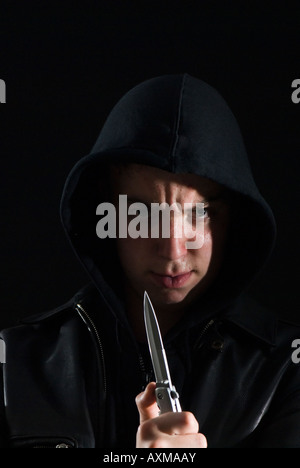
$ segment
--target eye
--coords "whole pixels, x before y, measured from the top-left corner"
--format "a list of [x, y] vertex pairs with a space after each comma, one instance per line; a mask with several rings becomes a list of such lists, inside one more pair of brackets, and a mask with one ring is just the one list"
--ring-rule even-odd
[[193, 218], [207, 218], [209, 214], [209, 210], [207, 206], [203, 206], [203, 204], [198, 204], [193, 208], [192, 213]]
[[188, 222], [192, 224], [196, 223], [197, 221], [204, 220], [209, 217], [209, 214], [208, 207], [204, 207], [202, 203], [198, 204], [191, 209], [186, 212], [185, 213], [185, 217], [187, 221]]

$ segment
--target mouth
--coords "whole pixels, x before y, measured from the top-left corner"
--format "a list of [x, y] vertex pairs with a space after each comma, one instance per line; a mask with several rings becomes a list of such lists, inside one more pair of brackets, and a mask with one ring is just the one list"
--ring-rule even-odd
[[157, 285], [162, 286], [169, 289], [174, 288], [179, 288], [184, 286], [192, 275], [192, 271], [187, 271], [189, 272], [184, 272], [176, 275], [172, 275], [160, 274], [152, 272], [151, 275], [154, 281]]

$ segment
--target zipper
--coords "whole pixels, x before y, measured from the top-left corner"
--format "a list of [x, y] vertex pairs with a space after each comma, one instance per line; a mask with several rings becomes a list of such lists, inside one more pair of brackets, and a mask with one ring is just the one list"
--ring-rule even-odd
[[92, 330], [94, 335], [96, 339], [97, 347], [97, 353], [102, 365], [103, 375], [103, 379], [104, 391], [106, 395], [107, 389], [107, 384], [105, 368], [105, 362], [103, 348], [99, 333], [98, 332], [97, 328], [90, 316], [82, 306], [80, 303], [77, 303], [75, 309], [83, 320], [90, 330], [91, 331]]
[[[139, 353], [139, 362], [140, 368], [142, 375], [143, 380], [145, 384], [146, 385], [142, 386], [142, 391], [144, 390], [149, 382], [154, 379], [153, 373], [152, 369], [150, 372], [147, 371], [144, 359], [143, 358], [141, 353]], [[194, 350], [198, 348], [200, 348], [200, 343], [203, 337], [215, 322], [214, 318], [209, 321], [206, 324], [201, 331], [193, 347]]]
[[211, 319], [204, 327], [200, 333], [197, 339], [194, 344], [193, 349], [199, 349], [200, 347], [201, 341], [203, 337], [207, 332], [211, 326], [215, 323], [215, 320]]
[[146, 387], [151, 381], [155, 380], [153, 376], [153, 372], [151, 369], [149, 373], [146, 368], [145, 362], [143, 358], [141, 353], [139, 353], [139, 364], [142, 375], [142, 379], [144, 383], [144, 385], [142, 385], [142, 391], [144, 391]]
[[41, 436], [33, 437], [24, 437], [12, 437], [10, 447], [13, 448], [73, 448], [77, 447], [75, 440], [68, 438], [62, 437], [56, 436], [58, 437], [45, 437]]
[[68, 444], [64, 443], [60, 443], [53, 446], [51, 445], [36, 445], [32, 447], [34, 448], [71, 448], [72, 446]]

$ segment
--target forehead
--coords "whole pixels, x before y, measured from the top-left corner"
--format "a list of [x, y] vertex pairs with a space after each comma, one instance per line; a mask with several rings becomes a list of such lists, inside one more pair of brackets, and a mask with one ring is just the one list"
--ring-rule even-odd
[[192, 191], [207, 197], [216, 195], [221, 189], [221, 185], [207, 178], [194, 174], [176, 174], [154, 167], [138, 164], [125, 164], [115, 165], [111, 167], [111, 177], [112, 187], [117, 190], [125, 192], [132, 191], [142, 193], [152, 192], [158, 190], [179, 190]]

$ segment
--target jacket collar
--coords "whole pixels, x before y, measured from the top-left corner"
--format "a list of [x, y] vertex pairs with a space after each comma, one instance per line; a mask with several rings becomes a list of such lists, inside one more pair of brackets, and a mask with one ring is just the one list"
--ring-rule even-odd
[[[255, 301], [252, 297], [242, 294], [234, 304], [230, 306], [225, 314], [224, 319], [234, 324], [249, 334], [270, 346], [276, 346], [276, 340], [278, 319], [274, 313], [264, 306]], [[27, 317], [21, 320], [21, 323], [33, 324], [45, 320], [49, 319], [64, 311], [74, 310], [74, 305], [78, 302], [85, 303], [87, 299], [95, 301], [95, 287], [88, 285], [80, 290], [77, 294], [64, 304], [52, 310]]]
[[233, 323], [254, 337], [262, 341], [271, 346], [275, 346], [276, 342], [278, 319], [275, 314], [266, 307], [258, 303], [253, 298], [246, 296], [237, 301], [234, 307], [230, 308], [229, 312], [225, 315], [228, 321]]

